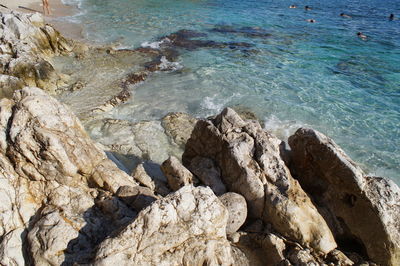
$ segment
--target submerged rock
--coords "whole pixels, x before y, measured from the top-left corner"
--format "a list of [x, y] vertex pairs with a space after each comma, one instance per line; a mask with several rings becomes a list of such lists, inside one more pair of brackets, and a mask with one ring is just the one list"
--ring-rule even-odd
[[264, 29], [259, 27], [242, 27], [236, 28], [232, 26], [225, 25], [221, 25], [216, 27], [215, 27], [210, 30], [211, 32], [215, 32], [227, 34], [227, 33], [234, 34], [244, 35], [244, 36], [252, 38], [253, 37], [258, 37], [262, 38], [271, 37], [272, 35], [271, 33]]
[[357, 252], [368, 257], [373, 261], [381, 265], [400, 265], [400, 189], [394, 182], [383, 178], [373, 177], [366, 177], [362, 170], [329, 138], [317, 131], [310, 129], [302, 128], [289, 138], [289, 143], [292, 150], [292, 162], [293, 170], [302, 186], [313, 198], [320, 208], [324, 209], [324, 215], [336, 238], [340, 247], [344, 250]]
[[191, 134], [197, 121], [198, 120], [187, 114], [177, 112], [179, 113], [170, 113], [166, 115], [166, 116], [162, 118], [162, 122], [161, 124], [165, 130], [166, 134], [172, 138], [174, 142], [178, 145], [184, 150], [185, 145]]
[[276, 231], [289, 238], [326, 254], [336, 247], [336, 243], [328, 226], [307, 195], [302, 189], [297, 181], [293, 179], [288, 169], [280, 156], [279, 149], [281, 141], [263, 130], [257, 121], [243, 121], [232, 109], [227, 108], [213, 120], [202, 120], [198, 121], [187, 144], [183, 157], [183, 164], [190, 167], [194, 158], [199, 156], [209, 158], [216, 162], [221, 171], [221, 177], [228, 190], [242, 195], [246, 198], [250, 217], [260, 217], [266, 222], [271, 223]]
[[[103, 119], [99, 120], [95, 120], [87, 123], [86, 127], [88, 131], [94, 139], [108, 148], [110, 151], [125, 155], [133, 156], [154, 162], [160, 164], [166, 160], [171, 155], [179, 157], [182, 153], [181, 149], [171, 141], [170, 141], [159, 121], [145, 121], [134, 123], [125, 120], [109, 119]], [[132, 168], [132, 166], [127, 166], [128, 170]]]

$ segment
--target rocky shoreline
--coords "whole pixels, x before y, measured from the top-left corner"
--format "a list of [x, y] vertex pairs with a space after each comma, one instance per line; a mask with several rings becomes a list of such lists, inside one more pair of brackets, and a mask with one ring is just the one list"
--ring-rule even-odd
[[[138, 123], [104, 118], [100, 114], [129, 99], [132, 86], [143, 81], [154, 71], [163, 70], [169, 47], [159, 52], [149, 49], [117, 51], [110, 48], [94, 48], [64, 38], [38, 15], [12, 13], [1, 15], [2, 37], [0, 47], [1, 56], [0, 145], [0, 265], [108, 265], [115, 262], [124, 265], [398, 265], [400, 261], [400, 189], [395, 183], [385, 178], [368, 176], [328, 137], [312, 129], [301, 128], [285, 143], [263, 129], [255, 118], [227, 107], [218, 115], [205, 119], [197, 119], [182, 113], [171, 113], [160, 121], [143, 121]], [[140, 58], [141, 53], [153, 55], [150, 62], [144, 60], [140, 67], [121, 74], [108, 94], [77, 117], [71, 109], [52, 96], [60, 92], [79, 90], [88, 84], [54, 67], [54, 56], [89, 61], [96, 55], [106, 56], [106, 61]], [[226, 45], [213, 43], [194, 43], [185, 37], [193, 33], [181, 32], [169, 37], [181, 45]]]

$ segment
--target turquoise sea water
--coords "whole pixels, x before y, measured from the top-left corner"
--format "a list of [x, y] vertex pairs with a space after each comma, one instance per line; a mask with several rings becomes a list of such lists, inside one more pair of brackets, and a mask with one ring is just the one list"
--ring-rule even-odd
[[[400, 20], [388, 21], [388, 15], [393, 12], [400, 19], [400, 0], [379, 0], [295, 1], [277, 0], [267, 1], [245, 0], [108, 0], [83, 0], [79, 2], [81, 13], [69, 19], [83, 24], [85, 37], [92, 42], [106, 44], [112, 43], [122, 48], [136, 48], [142, 46], [157, 47], [162, 37], [183, 29], [192, 30], [203, 34], [195, 39], [229, 43], [245, 43], [246, 46], [229, 45], [222, 48], [200, 48], [194, 49], [176, 48], [179, 53], [177, 71], [154, 73], [144, 84], [134, 89], [132, 100], [109, 113], [111, 117], [136, 121], [146, 119], [158, 119], [170, 111], [184, 111], [202, 117], [217, 113], [225, 106], [241, 105], [249, 108], [265, 121], [265, 127], [284, 139], [300, 126], [313, 127], [333, 138], [368, 174], [390, 177], [400, 184]], [[355, 34], [360, 31], [369, 37], [366, 41], [359, 39]], [[298, 4], [298, 9], [288, 9], [290, 4]], [[311, 11], [304, 11], [305, 4], [313, 7]], [[344, 18], [338, 15], [343, 12], [352, 17]], [[305, 19], [315, 19], [317, 23], [308, 23]]]

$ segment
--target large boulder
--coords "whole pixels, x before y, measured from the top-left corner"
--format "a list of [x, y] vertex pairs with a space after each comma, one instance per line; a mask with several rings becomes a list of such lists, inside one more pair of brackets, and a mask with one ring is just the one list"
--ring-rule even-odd
[[243, 195], [247, 202], [250, 217], [261, 218], [267, 223], [271, 223], [276, 231], [285, 236], [304, 245], [326, 254], [336, 247], [336, 243], [328, 226], [298, 182], [293, 178], [281, 157], [279, 147], [281, 141], [263, 130], [257, 121], [244, 121], [231, 108], [226, 108], [214, 119], [198, 121], [187, 144], [183, 157], [183, 164], [188, 167], [193, 167], [192, 161], [198, 156], [208, 158], [214, 161], [221, 170], [221, 177], [228, 190]]
[[[65, 77], [57, 72], [53, 67], [49, 59], [55, 55], [65, 54], [69, 53], [73, 50], [71, 42], [62, 37], [53, 27], [46, 25], [43, 18], [39, 13], [29, 14], [15, 12], [5, 13], [0, 13], [0, 73], [16, 77], [26, 86], [34, 86], [39, 87], [53, 93], [60, 87], [64, 85]], [[10, 96], [7, 92], [4, 96]]]
[[246, 201], [242, 195], [233, 192], [229, 192], [219, 196], [220, 200], [224, 205], [227, 209], [229, 214], [229, 217], [226, 230], [227, 234], [231, 234], [236, 232], [244, 223], [247, 217], [247, 206]]
[[[89, 137], [79, 121], [70, 110], [38, 88], [25, 88], [15, 93], [13, 106], [5, 133], [1, 142], [6, 144], [6, 150], [2, 150], [12, 162], [17, 173], [29, 180], [36, 181], [52, 181], [71, 186], [76, 186], [85, 181], [89, 186], [94, 186], [115, 192], [121, 185], [137, 185], [130, 176], [119, 170], [95, 144]], [[6, 106], [9, 102], [4, 101]]]
[[292, 168], [303, 188], [310, 194], [321, 209], [338, 242], [342, 249], [350, 251], [358, 251], [380, 265], [400, 265], [400, 189], [395, 183], [384, 178], [372, 177], [366, 177], [362, 170], [356, 165], [334, 141], [316, 130], [304, 128], [300, 128], [294, 135], [289, 138], [289, 143], [292, 150]]
[[108, 265], [113, 264], [132, 265], [233, 265], [230, 243], [227, 241], [225, 229], [228, 218], [227, 210], [210, 189], [205, 187], [194, 187], [190, 185], [184, 187], [162, 199], [158, 200], [141, 212], [136, 219], [117, 235], [107, 239], [100, 244], [96, 256], [94, 265]]
[[135, 217], [136, 211], [130, 208], [114, 195], [121, 186], [137, 187], [137, 183], [108, 159], [105, 153], [88, 137], [81, 124], [69, 109], [38, 88], [25, 88], [14, 93], [13, 100], [5, 99], [0, 100], [0, 199], [2, 203], [0, 207], [0, 265], [23, 265], [27, 264], [46, 265], [58, 265], [62, 263], [87, 262], [92, 254], [93, 248], [114, 230], [119, 228]]

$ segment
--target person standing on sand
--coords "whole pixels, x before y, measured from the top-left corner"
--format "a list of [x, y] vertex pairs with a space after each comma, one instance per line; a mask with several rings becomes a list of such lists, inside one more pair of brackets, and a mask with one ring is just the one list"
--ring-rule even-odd
[[43, 12], [46, 16], [46, 12], [47, 10], [47, 15], [50, 15], [49, 3], [48, 1], [50, 0], [42, 0], [43, 6]]

